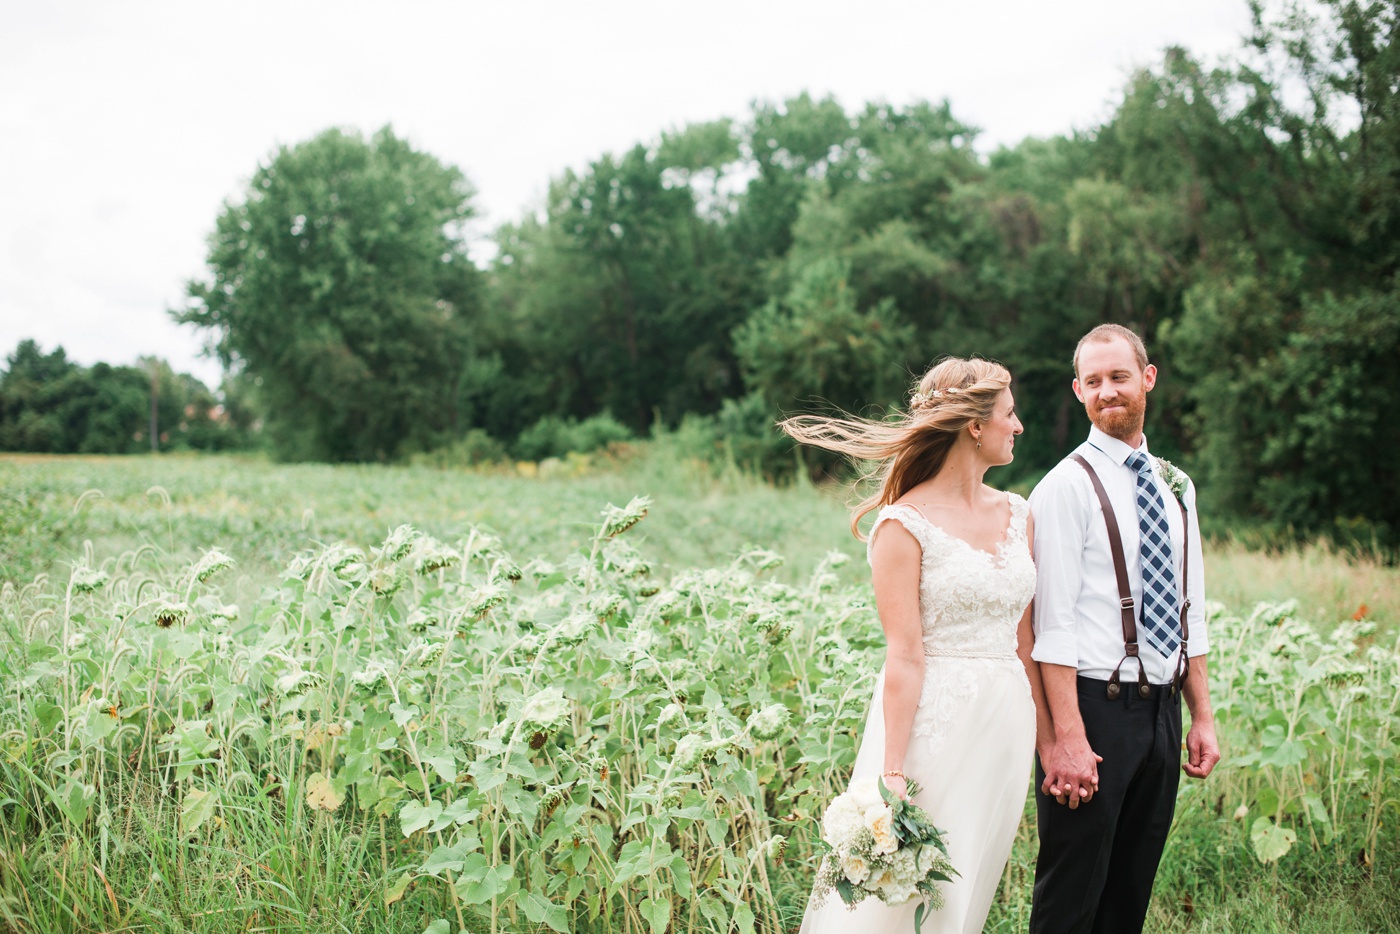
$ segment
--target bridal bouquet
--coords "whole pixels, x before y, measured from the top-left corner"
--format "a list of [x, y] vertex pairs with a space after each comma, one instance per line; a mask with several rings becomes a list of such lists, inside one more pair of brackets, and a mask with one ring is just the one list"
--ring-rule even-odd
[[[921, 895], [924, 901], [915, 912], [915, 931], [919, 930], [925, 913], [942, 907], [943, 899], [934, 882], [949, 881], [956, 872], [948, 861], [942, 834], [922, 809], [890, 793], [877, 778], [854, 782], [826, 808], [822, 821], [822, 838], [831, 849], [818, 872], [813, 894], [822, 900], [835, 890], [846, 905], [853, 906], [872, 896], [893, 907]], [[917, 784], [910, 782], [907, 789], [911, 798], [918, 793]]]

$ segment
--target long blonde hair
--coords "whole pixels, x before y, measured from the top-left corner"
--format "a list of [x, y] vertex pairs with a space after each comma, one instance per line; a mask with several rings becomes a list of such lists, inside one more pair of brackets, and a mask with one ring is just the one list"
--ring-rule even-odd
[[835, 417], [800, 415], [778, 422], [778, 427], [799, 442], [827, 449], [870, 464], [860, 479], [875, 481], [877, 490], [852, 508], [851, 530], [858, 539], [865, 540], [857, 525], [868, 512], [895, 502], [916, 486], [940, 472], [959, 433], [973, 424], [991, 419], [998, 396], [1011, 384], [1011, 374], [1001, 365], [988, 360], [948, 357], [939, 362], [919, 380], [906, 412], [880, 421], [851, 416]]

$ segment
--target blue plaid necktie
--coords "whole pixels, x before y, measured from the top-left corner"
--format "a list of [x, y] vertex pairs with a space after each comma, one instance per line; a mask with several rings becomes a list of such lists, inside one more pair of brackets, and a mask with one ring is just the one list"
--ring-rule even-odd
[[1142, 582], [1142, 604], [1141, 621], [1146, 631], [1146, 643], [1165, 656], [1170, 657], [1180, 645], [1179, 599], [1168, 524], [1163, 500], [1154, 481], [1152, 463], [1143, 452], [1134, 452], [1125, 463], [1136, 472], [1136, 502], [1140, 535], [1140, 551]]

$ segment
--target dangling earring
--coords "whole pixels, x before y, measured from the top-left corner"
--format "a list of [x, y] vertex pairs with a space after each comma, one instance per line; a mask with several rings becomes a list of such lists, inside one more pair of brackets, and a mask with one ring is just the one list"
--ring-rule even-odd
[[980, 449], [981, 447], [980, 436], [977, 440], [976, 445], [976, 449]]

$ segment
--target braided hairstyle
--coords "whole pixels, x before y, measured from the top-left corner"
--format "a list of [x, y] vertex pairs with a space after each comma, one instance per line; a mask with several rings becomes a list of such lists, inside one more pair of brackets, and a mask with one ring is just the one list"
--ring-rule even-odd
[[999, 394], [1011, 385], [1011, 374], [1000, 364], [986, 360], [949, 357], [940, 361], [918, 381], [906, 412], [879, 421], [846, 415], [838, 417], [799, 415], [778, 422], [778, 427], [799, 442], [827, 449], [867, 463], [860, 479], [874, 481], [877, 490], [852, 508], [851, 530], [858, 539], [865, 540], [857, 525], [867, 513], [898, 500], [914, 487], [939, 473], [958, 435], [973, 424], [991, 420]]

